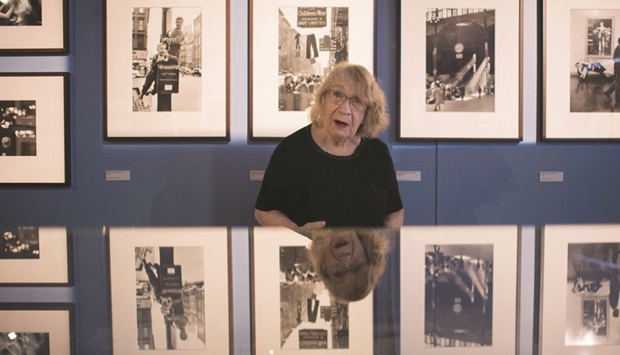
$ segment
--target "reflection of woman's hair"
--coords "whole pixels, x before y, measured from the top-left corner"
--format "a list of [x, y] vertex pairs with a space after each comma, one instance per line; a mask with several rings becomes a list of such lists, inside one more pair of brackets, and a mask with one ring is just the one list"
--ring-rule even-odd
[[367, 261], [358, 267], [352, 268], [342, 275], [335, 275], [329, 271], [325, 262], [325, 253], [330, 251], [329, 237], [326, 241], [322, 241], [314, 240], [308, 251], [309, 257], [313, 265], [319, 281], [322, 281], [333, 296], [339, 301], [346, 303], [363, 299], [373, 290], [385, 268], [389, 246], [387, 239], [379, 230], [356, 228], [354, 231], [363, 248]]

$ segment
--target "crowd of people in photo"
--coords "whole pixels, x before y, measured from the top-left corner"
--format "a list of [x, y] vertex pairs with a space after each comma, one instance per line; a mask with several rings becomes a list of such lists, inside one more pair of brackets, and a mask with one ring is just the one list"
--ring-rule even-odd
[[284, 75], [283, 80], [279, 87], [279, 111], [303, 111], [309, 108], [314, 98], [315, 93], [322, 82], [322, 77], [317, 74], [311, 74], [311, 75], [300, 73], [294, 74], [288, 73]]
[[[427, 79], [426, 84], [426, 104], [434, 104], [434, 111], [441, 111], [441, 105], [447, 100], [455, 101], [456, 100], [464, 101], [467, 95], [465, 86], [463, 83], [455, 84], [446, 83], [440, 77], [435, 80], [431, 80]], [[477, 88], [477, 98], [481, 98], [484, 93], [484, 95], [490, 95], [494, 94], [494, 88], [493, 84], [488, 84], [483, 87], [479, 85]], [[472, 92], [472, 96], [476, 94]]]
[[0, 0], [0, 25], [8, 26], [15, 25], [27, 26], [40, 25], [42, 24], [41, 19], [41, 0]]

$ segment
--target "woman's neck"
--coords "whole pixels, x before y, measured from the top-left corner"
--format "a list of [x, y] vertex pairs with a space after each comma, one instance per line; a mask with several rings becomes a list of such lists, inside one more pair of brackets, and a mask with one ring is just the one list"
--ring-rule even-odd
[[357, 135], [353, 137], [335, 137], [329, 134], [326, 129], [312, 125], [311, 128], [311, 136], [314, 141], [321, 149], [330, 154], [337, 156], [349, 156], [353, 154], [361, 142], [361, 138]]

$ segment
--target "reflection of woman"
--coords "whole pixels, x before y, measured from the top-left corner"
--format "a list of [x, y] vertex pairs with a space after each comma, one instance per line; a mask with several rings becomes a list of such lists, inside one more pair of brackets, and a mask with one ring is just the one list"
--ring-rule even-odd
[[362, 66], [343, 63], [335, 67], [317, 91], [315, 100], [310, 111], [311, 124], [301, 129], [284, 139], [275, 150], [266, 171], [255, 208], [255, 217], [261, 225], [271, 225], [284, 226], [306, 235], [310, 235], [310, 230], [330, 226], [398, 227], [402, 225], [404, 214], [392, 161], [387, 145], [376, 137], [388, 124], [384, 95], [374, 77]]
[[363, 299], [372, 291], [384, 271], [389, 247], [388, 236], [391, 231], [387, 229], [380, 230], [376, 229], [346, 229], [325, 229], [313, 232], [313, 241], [309, 250], [309, 255], [319, 280], [323, 282], [332, 295], [340, 301], [344, 303]]

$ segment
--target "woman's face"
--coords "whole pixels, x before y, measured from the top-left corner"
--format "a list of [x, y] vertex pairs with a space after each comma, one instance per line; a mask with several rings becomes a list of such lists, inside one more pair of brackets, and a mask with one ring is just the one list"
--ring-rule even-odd
[[341, 231], [335, 231], [331, 234], [328, 245], [326, 245], [325, 252], [324, 262], [330, 276], [337, 278], [342, 278], [350, 270], [355, 270], [367, 263], [367, 259], [363, 248], [356, 234], [353, 230], [343, 230]]
[[[350, 99], [354, 99], [359, 98], [359, 93], [352, 80], [342, 77], [337, 79], [333, 85], [325, 93], [325, 97], [323, 109], [323, 120], [322, 124], [330, 136], [337, 140], [353, 138], [357, 133], [359, 128], [363, 121], [366, 109], [359, 110], [354, 109]], [[334, 96], [342, 96], [346, 97], [342, 102], [336, 103]]]

